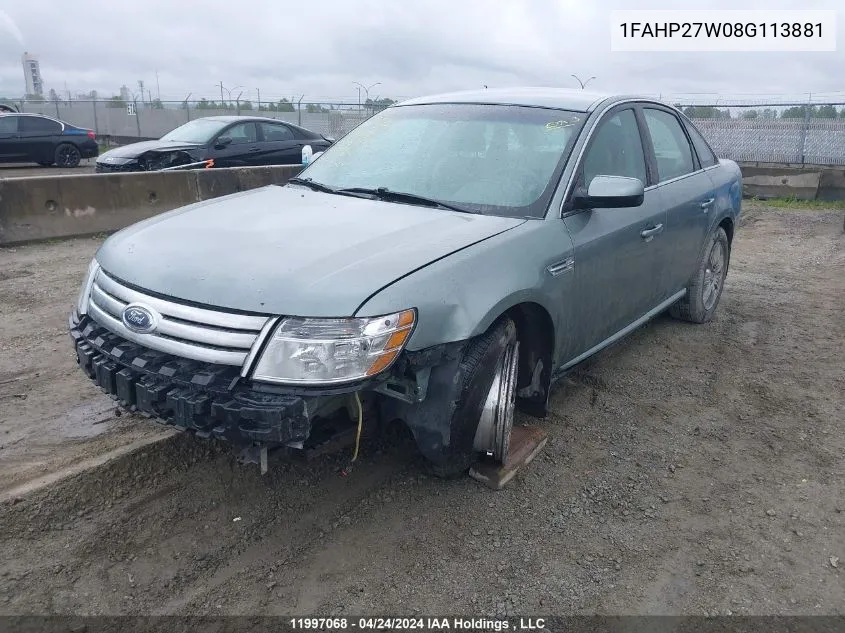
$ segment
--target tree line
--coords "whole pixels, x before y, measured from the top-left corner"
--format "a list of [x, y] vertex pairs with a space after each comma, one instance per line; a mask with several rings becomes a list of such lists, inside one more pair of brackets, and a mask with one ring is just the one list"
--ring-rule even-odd
[[818, 119], [845, 119], [845, 107], [838, 111], [835, 105], [823, 105], [819, 106], [811, 105], [793, 106], [786, 108], [781, 112], [772, 107], [742, 109], [734, 115], [729, 108], [720, 109], [714, 106], [685, 106], [675, 105], [680, 109], [690, 118], [695, 119], [801, 119], [809, 118]]

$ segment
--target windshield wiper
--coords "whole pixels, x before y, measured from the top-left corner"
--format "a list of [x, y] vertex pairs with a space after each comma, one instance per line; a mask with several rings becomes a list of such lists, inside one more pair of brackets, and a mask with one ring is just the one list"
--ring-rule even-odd
[[304, 185], [314, 190], [326, 193], [337, 194], [339, 191], [327, 185], [314, 181], [310, 178], [306, 178], [292, 177], [287, 181], [288, 183]]
[[354, 187], [335, 190], [339, 193], [360, 194], [368, 194], [385, 201], [403, 202], [411, 204], [417, 204], [460, 212], [464, 213], [477, 214], [478, 212], [459, 206], [432, 198], [416, 194], [391, 190], [386, 187], [369, 188], [361, 187]]

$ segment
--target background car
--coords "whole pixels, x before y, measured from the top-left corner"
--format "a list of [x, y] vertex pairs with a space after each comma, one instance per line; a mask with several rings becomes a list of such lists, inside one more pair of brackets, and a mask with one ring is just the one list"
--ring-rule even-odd
[[96, 157], [99, 151], [95, 133], [91, 130], [74, 126], [59, 120], [42, 115], [25, 113], [0, 113], [0, 163], [34, 162], [44, 166], [53, 165], [70, 168], [77, 167], [82, 159]]
[[17, 108], [13, 105], [8, 103], [0, 103], [0, 113], [16, 113], [18, 112]]
[[333, 143], [332, 139], [295, 125], [270, 118], [242, 116], [216, 116], [196, 119], [173, 130], [158, 140], [140, 142], [110, 150], [101, 155], [97, 162], [97, 172], [134, 171], [151, 171], [213, 159], [215, 167], [225, 167], [298, 164], [302, 161], [302, 148], [307, 145], [311, 146], [314, 153], [324, 151]]

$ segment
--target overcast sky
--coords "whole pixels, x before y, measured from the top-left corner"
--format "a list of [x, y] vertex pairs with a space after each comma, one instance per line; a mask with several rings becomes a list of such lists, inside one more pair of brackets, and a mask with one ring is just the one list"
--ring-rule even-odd
[[589, 87], [599, 91], [656, 94], [702, 94], [702, 99], [734, 95], [830, 93], [845, 101], [845, 2], [841, 0], [709, 0], [708, 7], [728, 9], [839, 9], [837, 53], [611, 53], [610, 48], [610, 9], [668, 9], [699, 8], [702, 3], [682, 0], [389, 0], [251, 0], [244, 2], [209, 0], [137, 0], [130, 2], [98, 0], [0, 0], [0, 96], [19, 97], [25, 90], [20, 56], [25, 50], [39, 57], [46, 89], [79, 93], [96, 89], [101, 96], [116, 94], [123, 83], [135, 90], [140, 78], [156, 97], [156, 70], [162, 99], [219, 98], [219, 81], [254, 100], [259, 88], [262, 100], [304, 94], [306, 100], [335, 99], [357, 100], [356, 81], [368, 85], [379, 82], [369, 96], [405, 97], [455, 89], [525, 85], [578, 86], [571, 74], [596, 78]]

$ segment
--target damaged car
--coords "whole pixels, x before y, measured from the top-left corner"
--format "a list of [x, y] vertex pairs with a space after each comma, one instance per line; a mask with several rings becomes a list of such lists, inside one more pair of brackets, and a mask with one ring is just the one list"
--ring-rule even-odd
[[260, 453], [263, 468], [267, 450], [318, 451], [323, 447], [357, 443], [363, 435], [400, 421], [410, 431], [433, 473], [445, 477], [463, 474], [478, 462], [509, 463], [516, 410], [539, 419], [546, 415], [551, 384], [574, 367], [664, 311], [693, 324], [711, 320], [723, 290], [741, 203], [741, 174], [735, 162], [718, 159], [697, 128], [674, 107], [649, 99], [553, 89], [500, 89], [418, 98], [388, 108], [357, 127], [289, 182], [201, 202], [142, 221], [109, 237], [92, 260], [69, 324], [78, 366], [103, 390], [124, 406], [200, 436], [223, 438]]
[[103, 153], [97, 160], [96, 171], [100, 173], [144, 171], [154, 171], [194, 166], [204, 163], [218, 167], [230, 167], [301, 164], [303, 147], [310, 146], [314, 153], [322, 152], [333, 143], [332, 139], [293, 124], [270, 118], [245, 116], [212, 116], [193, 120], [178, 127], [157, 140], [144, 141], [115, 148]]

